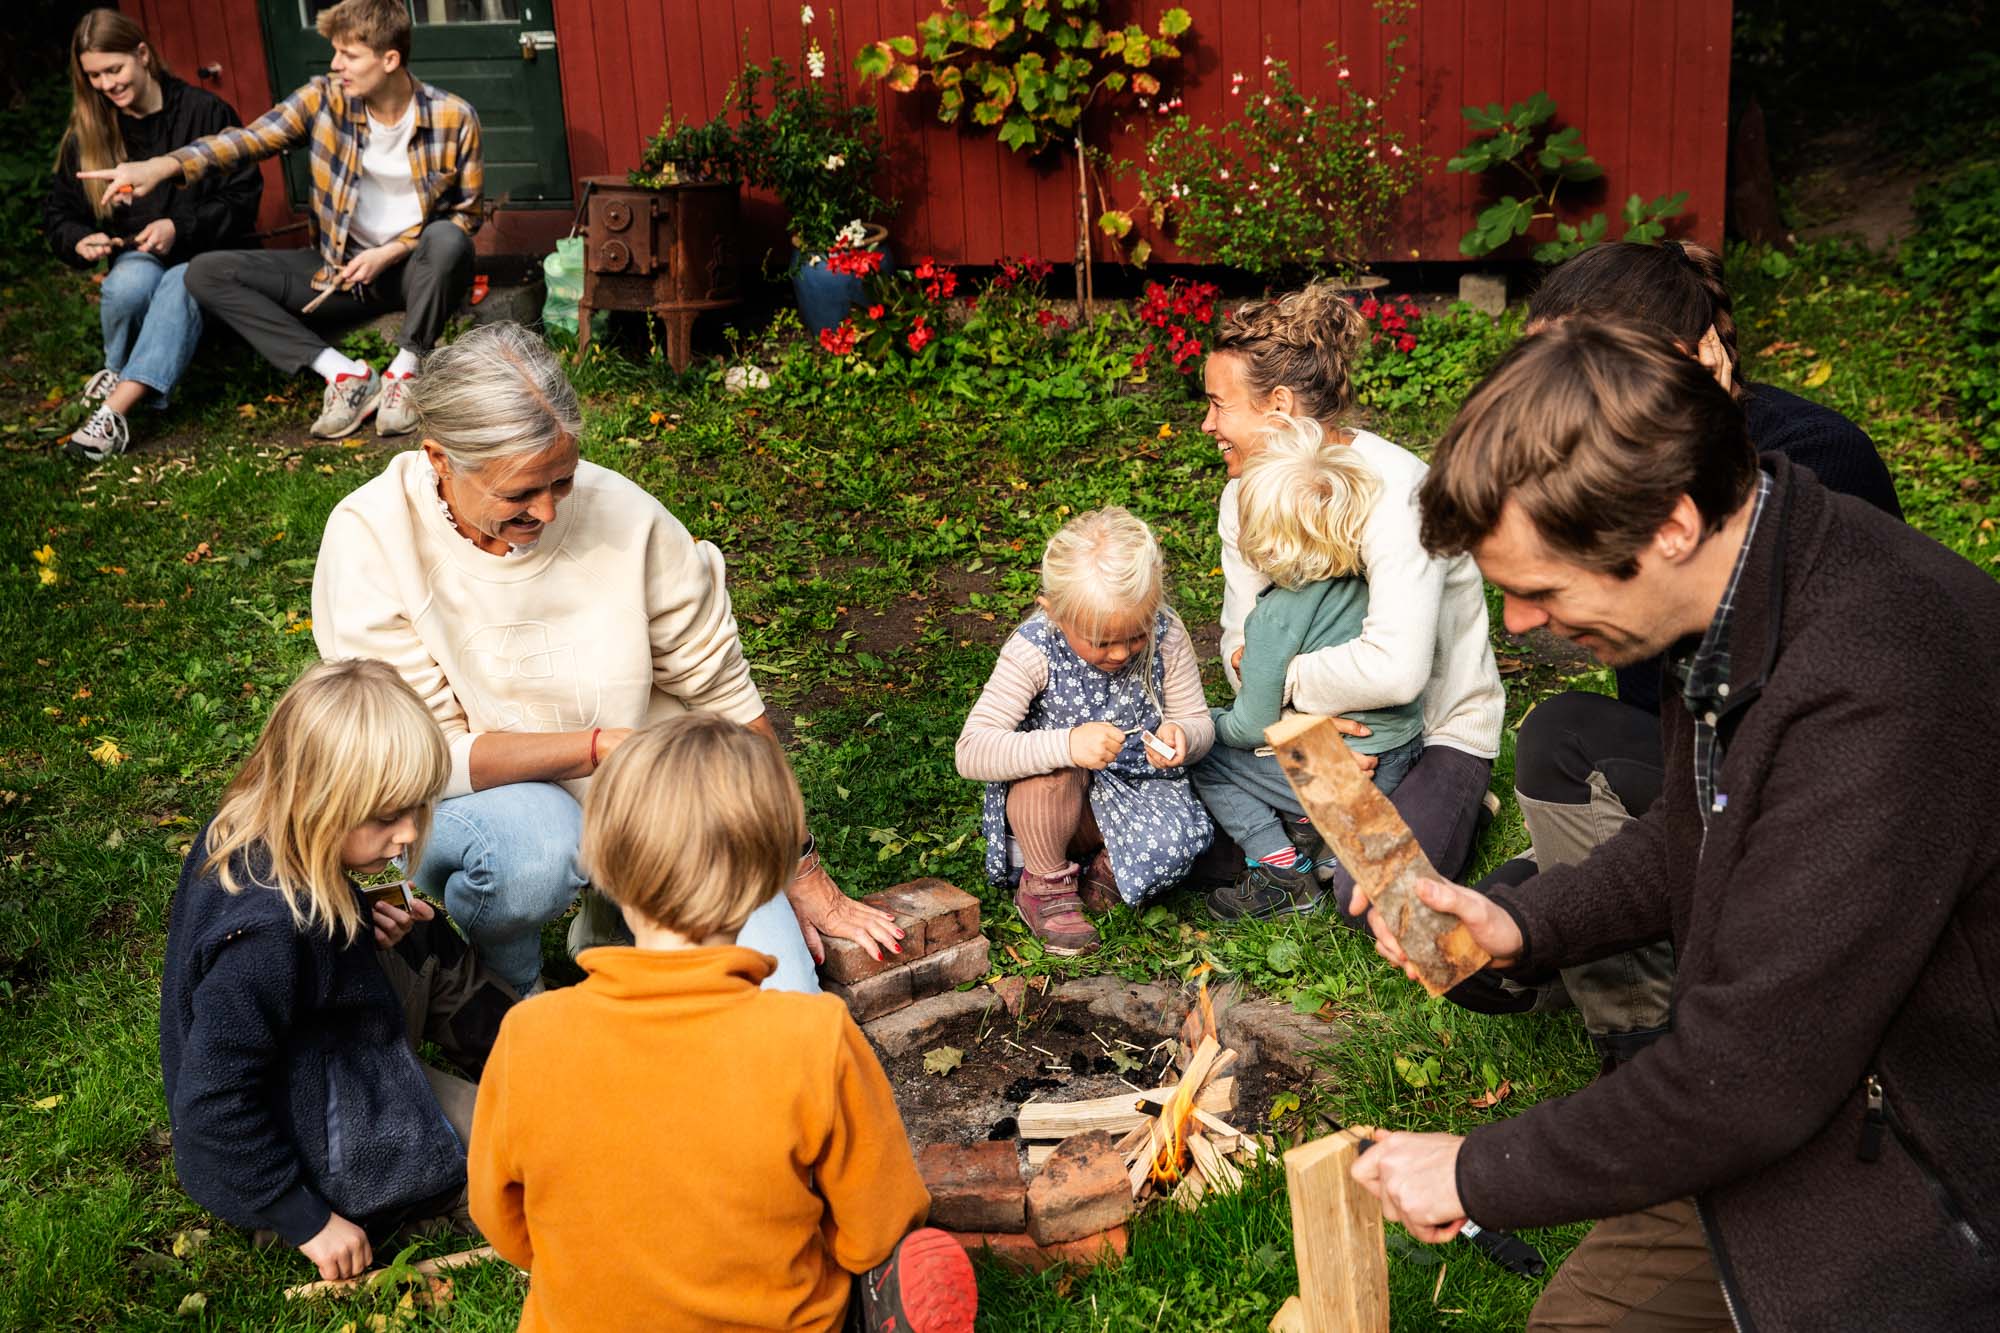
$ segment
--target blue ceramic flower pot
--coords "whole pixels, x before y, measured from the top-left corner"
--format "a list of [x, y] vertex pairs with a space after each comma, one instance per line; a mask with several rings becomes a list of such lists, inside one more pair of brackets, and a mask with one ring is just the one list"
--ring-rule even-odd
[[[807, 330], [813, 333], [838, 326], [865, 296], [864, 279], [835, 273], [826, 267], [823, 254], [806, 255], [795, 247], [792, 279], [797, 303]], [[894, 260], [886, 241], [886, 232], [871, 227], [871, 238], [876, 242], [866, 247], [883, 255], [882, 271], [893, 269]], [[873, 238], [879, 230], [881, 239]]]

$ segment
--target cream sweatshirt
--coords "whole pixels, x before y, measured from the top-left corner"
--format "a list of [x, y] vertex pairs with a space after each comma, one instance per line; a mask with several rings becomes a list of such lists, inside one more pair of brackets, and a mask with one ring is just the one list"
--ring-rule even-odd
[[[707, 710], [747, 724], [765, 711], [743, 655], [717, 547], [693, 537], [657, 500], [621, 474], [580, 461], [573, 489], [535, 547], [502, 557], [479, 550], [446, 519], [423, 451], [410, 449], [339, 503], [327, 520], [315, 572], [312, 610], [315, 641], [323, 658], [370, 656], [390, 662], [431, 709], [451, 745], [452, 771], [445, 797], [470, 793], [469, 759], [474, 739], [484, 732], [573, 732], [599, 727], [638, 727], [680, 711]], [[564, 783], [580, 800], [589, 779]]]
[[[1020, 634], [1011, 634], [1000, 650], [993, 673], [965, 721], [954, 751], [959, 775], [969, 780], [1010, 782], [1074, 767], [1069, 748], [1070, 728], [1030, 731], [1017, 730], [1049, 680], [1049, 660]], [[1163, 666], [1162, 721], [1180, 725], [1187, 744], [1186, 764], [1191, 765], [1207, 754], [1214, 742], [1214, 725], [1206, 702], [1190, 635], [1176, 614], [1169, 612], [1169, 627], [1158, 646]]]
[[[1352, 443], [1383, 483], [1362, 535], [1362, 556], [1370, 596], [1361, 635], [1347, 642], [1294, 658], [1286, 676], [1289, 705], [1311, 714], [1335, 714], [1399, 706], [1422, 695], [1425, 744], [1445, 744], [1485, 759], [1498, 756], [1506, 700], [1490, 643], [1483, 579], [1469, 555], [1436, 560], [1422, 548], [1416, 493], [1428, 466], [1410, 452], [1368, 431], [1355, 431]], [[1238, 481], [1230, 480], [1221, 496], [1218, 527], [1225, 584], [1221, 621], [1221, 653], [1232, 687], [1240, 682], [1229, 660], [1243, 640], [1244, 621], [1269, 581], [1245, 562], [1239, 549]]]

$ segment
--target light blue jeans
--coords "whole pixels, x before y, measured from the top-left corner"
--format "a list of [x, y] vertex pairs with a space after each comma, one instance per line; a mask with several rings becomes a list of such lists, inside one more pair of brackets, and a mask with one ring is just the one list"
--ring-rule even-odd
[[[552, 783], [522, 783], [491, 788], [439, 802], [416, 879], [430, 894], [442, 896], [449, 912], [490, 965], [520, 991], [532, 986], [541, 972], [541, 928], [567, 910], [587, 881], [576, 864], [582, 829], [582, 809], [563, 787]], [[815, 993], [820, 989], [815, 968], [787, 899], [782, 894], [754, 912], [738, 935], [738, 945], [776, 957], [779, 967], [764, 984], [765, 988]]]
[[143, 384], [159, 396], [157, 405], [163, 407], [194, 354], [203, 328], [200, 309], [185, 287], [186, 264], [167, 267], [154, 256], [130, 250], [116, 257], [101, 287], [100, 312], [106, 367], [123, 379]]

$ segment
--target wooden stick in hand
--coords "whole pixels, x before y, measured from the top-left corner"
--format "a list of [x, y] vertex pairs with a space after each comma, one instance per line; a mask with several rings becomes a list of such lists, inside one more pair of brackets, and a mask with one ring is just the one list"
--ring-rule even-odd
[[[498, 1259], [498, 1254], [489, 1244], [416, 1262], [409, 1266], [417, 1273], [431, 1275], [457, 1268]], [[376, 1269], [353, 1278], [322, 1280], [291, 1287], [284, 1292], [285, 1299], [290, 1300], [351, 1292], [372, 1281], [384, 1269]]]
[[322, 305], [337, 291], [342, 290], [338, 282], [320, 291], [318, 295], [301, 308], [300, 314], [310, 314]]
[[1386, 924], [1432, 995], [1442, 994], [1492, 961], [1457, 917], [1430, 908], [1417, 897], [1414, 884], [1422, 878], [1444, 882], [1393, 805], [1362, 770], [1329, 717], [1294, 714], [1265, 730], [1265, 735], [1308, 817]]

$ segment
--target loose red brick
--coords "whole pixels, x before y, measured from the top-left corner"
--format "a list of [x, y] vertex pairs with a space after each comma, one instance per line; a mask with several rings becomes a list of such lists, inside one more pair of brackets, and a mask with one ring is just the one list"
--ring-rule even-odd
[[1094, 1131], [1065, 1138], [1031, 1181], [1027, 1199], [1028, 1231], [1037, 1243], [1045, 1245], [1087, 1237], [1125, 1223], [1135, 1210], [1126, 1168], [1110, 1132]]
[[1123, 1225], [1099, 1234], [1051, 1245], [1040, 1245], [1028, 1235], [1017, 1233], [993, 1233], [949, 1232], [955, 1240], [976, 1257], [982, 1250], [1010, 1266], [1035, 1273], [1061, 1262], [1081, 1267], [1090, 1267], [1124, 1258], [1128, 1249], [1128, 1231]]
[[[903, 943], [906, 957], [921, 957], [970, 938], [979, 933], [980, 900], [940, 879], [926, 878], [899, 885], [866, 897], [864, 901], [891, 913], [908, 934], [921, 936], [915, 949], [907, 935]], [[921, 931], [912, 930], [905, 918], [923, 923]]]
[[915, 997], [911, 987], [912, 973], [909, 967], [899, 967], [849, 984], [832, 981], [825, 982], [826, 991], [839, 997], [846, 1004], [857, 1023], [863, 1023], [910, 1005]]
[[929, 1225], [956, 1231], [1021, 1232], [1025, 1226], [1026, 1185], [1022, 1175], [1017, 1144], [1014, 1139], [966, 1144], [932, 1144], [919, 1154], [917, 1164], [931, 1198]]
[[990, 972], [990, 944], [984, 936], [977, 936], [910, 963], [909, 968], [912, 998], [923, 998], [984, 977]]
[[[904, 940], [905, 952], [900, 954], [884, 948], [879, 959], [870, 956], [871, 946], [854, 940], [830, 936], [822, 936], [826, 960], [819, 966], [822, 980], [851, 984], [862, 981], [902, 965], [916, 956], [908, 951], [909, 940]], [[900, 921], [908, 932], [911, 926]], [[921, 923], [915, 923], [918, 928], [920, 939]]]

